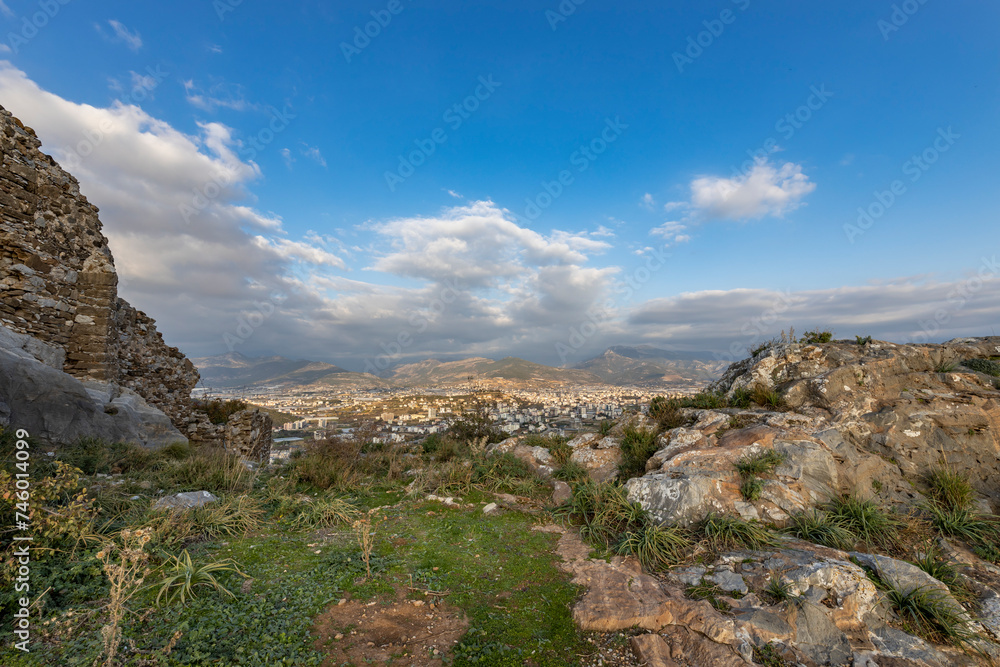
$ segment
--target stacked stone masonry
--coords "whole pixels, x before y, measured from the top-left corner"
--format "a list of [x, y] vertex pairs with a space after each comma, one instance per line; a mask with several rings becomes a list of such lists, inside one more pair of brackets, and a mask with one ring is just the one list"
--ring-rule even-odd
[[176, 348], [166, 345], [153, 320], [117, 296], [118, 279], [107, 238], [103, 234], [97, 208], [81, 193], [78, 181], [40, 150], [41, 143], [33, 131], [0, 106], [0, 296], [0, 322], [10, 328], [66, 350], [65, 372], [82, 380], [95, 380], [127, 386], [170, 417], [176, 427], [195, 441], [218, 440], [221, 433], [199, 414], [192, 415], [190, 393], [200, 378], [193, 364]]

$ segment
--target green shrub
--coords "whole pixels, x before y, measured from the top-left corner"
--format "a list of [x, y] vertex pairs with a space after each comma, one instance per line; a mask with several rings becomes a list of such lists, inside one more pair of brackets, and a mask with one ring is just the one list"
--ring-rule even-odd
[[752, 393], [748, 388], [743, 387], [733, 390], [732, 394], [728, 400], [728, 404], [732, 407], [743, 409], [750, 408], [754, 402]]
[[991, 360], [979, 359], [970, 359], [962, 362], [962, 365], [972, 370], [994, 377], [1000, 377], [1000, 363]]
[[488, 443], [500, 443], [508, 437], [502, 429], [485, 414], [467, 414], [451, 425], [447, 432], [451, 436], [461, 442], [484, 440]]
[[679, 563], [682, 554], [691, 544], [681, 529], [674, 527], [667, 528], [656, 525], [645, 525], [634, 531], [626, 531], [619, 540], [615, 548], [618, 554], [635, 556], [643, 566], [649, 569], [663, 568]]
[[810, 331], [806, 331], [804, 336], [800, 339], [800, 343], [805, 344], [818, 344], [829, 343], [833, 337], [833, 332], [830, 330], [824, 330], [817, 329]]
[[868, 345], [872, 343], [872, 336], [869, 335], [864, 337], [856, 336], [856, 342], [859, 346], [863, 346]]
[[601, 436], [605, 436], [609, 435], [615, 424], [615, 422], [608, 420], [602, 420], [599, 432]]
[[650, 418], [656, 421], [661, 430], [668, 430], [689, 424], [689, 419], [684, 416], [681, 409], [681, 402], [677, 399], [670, 398], [663, 396], [657, 396], [652, 399], [650, 403], [648, 413]]
[[535, 472], [529, 464], [510, 453], [503, 453], [478, 459], [473, 462], [472, 473], [472, 483], [491, 492], [501, 492], [534, 497], [542, 495], [548, 490], [547, 486]]
[[718, 550], [746, 548], [753, 550], [759, 550], [775, 544], [775, 537], [768, 529], [756, 521], [745, 521], [736, 517], [711, 513], [700, 523], [700, 532], [706, 537], [711, 548]]
[[630, 426], [625, 429], [620, 448], [621, 454], [621, 460], [619, 464], [619, 479], [623, 481], [635, 477], [642, 476], [646, 471], [646, 463], [658, 449], [658, 435], [656, 431], [645, 429], [638, 429]]
[[744, 478], [741, 482], [740, 489], [741, 495], [746, 502], [755, 502], [761, 499], [764, 484], [763, 480], [756, 478]]
[[679, 406], [683, 408], [708, 409], [719, 409], [729, 407], [724, 393], [720, 392], [703, 392], [679, 399]]

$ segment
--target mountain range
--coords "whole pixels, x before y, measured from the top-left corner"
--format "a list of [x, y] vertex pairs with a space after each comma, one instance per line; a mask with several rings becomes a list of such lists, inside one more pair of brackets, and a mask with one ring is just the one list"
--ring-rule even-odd
[[391, 367], [382, 376], [352, 372], [332, 364], [305, 360], [294, 360], [279, 356], [253, 358], [234, 352], [192, 360], [201, 374], [203, 385], [214, 388], [230, 388], [246, 386], [329, 387], [344, 389], [468, 385], [472, 381], [485, 386], [510, 388], [570, 385], [601, 385], [656, 387], [665, 389], [707, 383], [719, 377], [727, 364], [712, 359], [709, 353], [669, 351], [645, 345], [611, 347], [601, 355], [570, 368], [556, 368], [514, 357], [493, 360], [479, 357], [446, 361], [431, 359]]

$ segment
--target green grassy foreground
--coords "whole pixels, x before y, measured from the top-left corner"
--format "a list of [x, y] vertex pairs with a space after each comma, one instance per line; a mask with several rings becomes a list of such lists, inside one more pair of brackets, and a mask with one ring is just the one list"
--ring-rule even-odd
[[[0, 647], [0, 663], [13, 667], [41, 665], [333, 665], [315, 633], [314, 618], [343, 598], [385, 603], [403, 589], [413, 599], [442, 599], [465, 615], [468, 630], [442, 660], [453, 665], [566, 665], [594, 653], [595, 647], [574, 627], [569, 608], [580, 592], [555, 565], [555, 535], [530, 530], [551, 517], [507, 510], [485, 516], [481, 508], [493, 498], [492, 490], [542, 498], [548, 490], [530, 471], [507, 457], [488, 461], [460, 451], [409, 454], [364, 443], [338, 442], [311, 452], [279, 470], [256, 475], [220, 452], [173, 448], [153, 454], [132, 447], [85, 442], [62, 462], [40, 459], [34, 470], [34, 501], [54, 511], [33, 513], [47, 537], [36, 544], [32, 559], [32, 638], [29, 653], [12, 650], [12, 639]], [[185, 604], [155, 603], [162, 579], [171, 572], [171, 559], [185, 549], [195, 566], [232, 561], [233, 565], [215, 573], [219, 587], [194, 586]], [[205, 508], [178, 514], [151, 511], [150, 504], [157, 491], [210, 490], [222, 499]], [[114, 549], [134, 529], [145, 529], [149, 541], [138, 554], [132, 582], [115, 590], [111, 568], [130, 563], [126, 552]], [[5, 534], [2, 609], [6, 629], [15, 610], [9, 540]], [[367, 574], [354, 520], [360, 519], [372, 526], [371, 577]], [[116, 599], [121, 599], [121, 635], [110, 662], [107, 641]], [[433, 491], [454, 495], [459, 508], [424, 499]], [[3, 437], [5, 468], [11, 473], [10, 437]], [[3, 523], [9, 526], [14, 507], [3, 503]], [[410, 664], [414, 656], [401, 650], [398, 664]], [[405, 488], [416, 478], [416, 493]], [[415, 476], [407, 468], [425, 470]]]

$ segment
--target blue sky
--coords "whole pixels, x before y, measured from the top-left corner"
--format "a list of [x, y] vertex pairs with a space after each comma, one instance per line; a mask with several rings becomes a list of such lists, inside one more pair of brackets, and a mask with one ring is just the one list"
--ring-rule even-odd
[[[0, 7], [6, 37], [0, 72], [0, 103], [38, 131], [46, 149], [80, 179], [83, 192], [100, 206], [126, 298], [156, 318], [168, 341], [194, 356], [225, 351], [320, 358], [352, 368], [446, 355], [521, 356], [556, 365], [581, 362], [611, 344], [645, 343], [728, 354], [788, 327], [830, 326], [841, 336], [873, 334], [900, 341], [989, 334], [998, 317], [994, 285], [998, 200], [993, 161], [999, 153], [997, 8], [973, 1], [844, 2], [831, 6], [745, 0], [706, 3], [440, 2], [263, 3], [246, 0], [153, 3], [8, 2]], [[858, 227], [859, 206], [875, 214]], [[400, 158], [422, 164], [400, 170]]]

